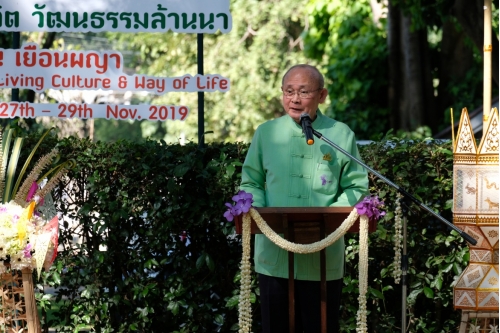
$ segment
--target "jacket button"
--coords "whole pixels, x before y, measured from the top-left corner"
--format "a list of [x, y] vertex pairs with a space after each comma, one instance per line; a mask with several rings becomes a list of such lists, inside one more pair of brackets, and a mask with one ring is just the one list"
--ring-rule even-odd
[[301, 178], [303, 178], [303, 175], [301, 174], [298, 176]]
[[301, 195], [299, 193], [298, 198], [301, 198]]

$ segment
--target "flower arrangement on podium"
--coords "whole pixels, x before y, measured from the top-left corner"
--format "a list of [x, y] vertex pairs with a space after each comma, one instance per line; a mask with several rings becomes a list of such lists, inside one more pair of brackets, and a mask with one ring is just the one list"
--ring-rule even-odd
[[[39, 277], [42, 268], [48, 269], [56, 257], [58, 242], [58, 218], [53, 209], [48, 209], [44, 200], [59, 182], [72, 164], [72, 160], [52, 166], [53, 160], [58, 157], [58, 149], [53, 149], [37, 161], [29, 174], [24, 176], [38, 147], [50, 130], [45, 133], [31, 152], [15, 180], [15, 176], [23, 138], [12, 139], [12, 130], [7, 130], [0, 138], [0, 142], [3, 148], [0, 152], [0, 196], [2, 200], [0, 207], [0, 260], [4, 262], [0, 267], [0, 273], [4, 273], [10, 270], [36, 269]], [[11, 141], [13, 141], [12, 150], [8, 159]], [[46, 216], [49, 211], [55, 216]]]
[[357, 332], [367, 332], [366, 315], [366, 301], [368, 270], [368, 225], [370, 220], [377, 220], [386, 214], [380, 210], [385, 204], [376, 196], [367, 196], [357, 204], [343, 223], [332, 233], [322, 240], [311, 244], [297, 244], [284, 239], [270, 228], [260, 215], [257, 210], [252, 207], [252, 194], [240, 190], [232, 199], [234, 203], [226, 203], [227, 210], [223, 216], [229, 221], [233, 220], [235, 216], [243, 214], [242, 237], [242, 243], [243, 251], [241, 263], [241, 271], [239, 309], [239, 333], [247, 333], [251, 331], [252, 322], [250, 298], [251, 294], [251, 274], [250, 255], [251, 221], [253, 219], [263, 234], [278, 246], [290, 252], [305, 254], [319, 251], [331, 245], [341, 237], [360, 219], [359, 242], [359, 290], [360, 294], [358, 298], [359, 304], [357, 315]]
[[0, 195], [1, 201], [0, 208], [0, 260], [4, 262], [0, 267], [0, 291], [3, 295], [0, 300], [0, 327], [3, 331], [14, 332], [26, 331], [37, 332], [41, 330], [34, 293], [33, 272], [36, 268], [39, 277], [44, 266], [47, 271], [57, 255], [58, 237], [58, 218], [50, 193], [73, 164], [73, 160], [54, 165], [54, 160], [58, 161], [59, 154], [56, 148], [35, 162], [32, 170], [27, 175], [27, 171], [36, 152], [41, 143], [51, 130], [46, 131], [39, 140], [28, 156], [22, 167], [18, 172], [17, 168], [24, 137], [14, 137], [14, 129], [8, 129], [0, 137]]
[[36, 210], [36, 201], [32, 200], [25, 208], [14, 201], [0, 205], [0, 258], [5, 264], [0, 266], [0, 273], [4, 273], [10, 270], [21, 270], [28, 268], [32, 270], [36, 267], [39, 277], [42, 267], [48, 269], [53, 262], [57, 255], [58, 235], [58, 217], [55, 215], [51, 221], [46, 221]]

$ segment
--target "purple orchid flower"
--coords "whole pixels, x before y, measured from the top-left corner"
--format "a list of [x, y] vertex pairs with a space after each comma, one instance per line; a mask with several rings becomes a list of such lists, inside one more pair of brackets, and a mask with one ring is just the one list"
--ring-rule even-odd
[[380, 208], [384, 206], [384, 202], [380, 200], [377, 196], [367, 196], [361, 201], [357, 204], [355, 206], [359, 215], [365, 215], [371, 220], [377, 220], [381, 217], [387, 213], [385, 211], [381, 211]]
[[236, 203], [234, 206], [228, 203], [224, 204], [228, 207], [228, 210], [224, 213], [224, 217], [230, 222], [231, 221], [233, 221], [234, 217], [241, 214], [243, 212], [239, 203]]
[[229, 222], [233, 221], [234, 217], [233, 212], [232, 213], [233, 206], [231, 204], [227, 203], [224, 205], [227, 206], [229, 208], [223, 215], [227, 220]]
[[236, 195], [232, 197], [232, 200], [236, 202], [244, 202], [246, 207], [250, 208], [250, 206], [253, 201], [253, 195], [244, 191], [239, 191]]
[[38, 186], [37, 182], [33, 182], [28, 192], [26, 199], [27, 202], [30, 202], [32, 199], [38, 188]]
[[32, 257], [31, 252], [32, 248], [32, 244], [30, 243], [28, 244], [27, 245], [23, 250], [24, 254], [25, 259], [26, 258], [30, 258]]
[[225, 202], [225, 206], [229, 209], [224, 213], [224, 217], [229, 221], [233, 221], [234, 217], [239, 215], [243, 213], [248, 213], [251, 207], [253, 202], [253, 198], [252, 194], [244, 191], [240, 191], [231, 198], [235, 202], [234, 205]]

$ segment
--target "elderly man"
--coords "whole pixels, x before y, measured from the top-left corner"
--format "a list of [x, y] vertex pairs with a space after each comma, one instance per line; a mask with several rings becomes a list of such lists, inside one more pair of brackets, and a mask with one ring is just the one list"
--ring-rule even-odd
[[[322, 114], [317, 106], [324, 103], [327, 96], [323, 75], [313, 66], [301, 64], [291, 67], [282, 78], [282, 102], [286, 115], [263, 124], [258, 127], [253, 138], [242, 169], [242, 180], [240, 189], [252, 193], [255, 207], [306, 207], [353, 206], [367, 193], [368, 183], [366, 170], [348, 157], [326, 144], [317, 142], [312, 145], [307, 144], [300, 125], [301, 114], [308, 114], [312, 121], [312, 127], [359, 159], [354, 133], [344, 124]], [[288, 259], [287, 252], [277, 246], [263, 235], [255, 235], [255, 269], [259, 276], [260, 298], [262, 313], [263, 332], [267, 333], [288, 332]], [[320, 264], [319, 253], [311, 254], [296, 254], [294, 259], [296, 318], [296, 332], [320, 333]], [[344, 262], [344, 241], [342, 237], [326, 249], [327, 309], [327, 324], [328, 332], [339, 332], [339, 312]]]

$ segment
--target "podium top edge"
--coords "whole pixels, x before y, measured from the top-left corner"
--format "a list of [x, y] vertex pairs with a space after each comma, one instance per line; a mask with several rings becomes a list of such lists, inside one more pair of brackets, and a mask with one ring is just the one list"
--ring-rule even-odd
[[355, 207], [351, 207], [345, 206], [347, 207], [254, 207], [258, 212], [266, 214], [271, 213], [278, 213], [283, 214], [287, 213], [291, 214], [302, 213], [343, 213], [343, 214], [352, 212]]

